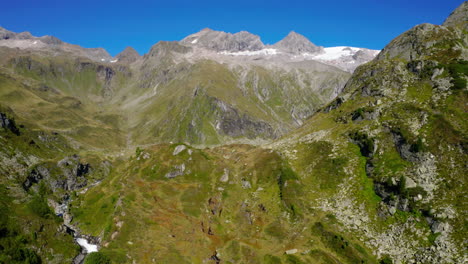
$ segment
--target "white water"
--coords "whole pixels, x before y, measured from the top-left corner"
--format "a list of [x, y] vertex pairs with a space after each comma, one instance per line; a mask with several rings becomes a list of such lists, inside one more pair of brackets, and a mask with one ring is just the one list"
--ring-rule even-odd
[[96, 252], [98, 251], [98, 246], [93, 244], [90, 244], [86, 239], [82, 238], [77, 238], [76, 240], [79, 245], [86, 249], [87, 253]]

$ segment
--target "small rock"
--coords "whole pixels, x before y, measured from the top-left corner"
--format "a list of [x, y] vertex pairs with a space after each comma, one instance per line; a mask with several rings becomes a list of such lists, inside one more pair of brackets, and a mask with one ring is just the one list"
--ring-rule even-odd
[[242, 179], [242, 183], [240, 184], [242, 184], [242, 188], [246, 189], [250, 189], [251, 187], [251, 185], [249, 181]]
[[224, 170], [224, 172], [220, 179], [221, 182], [227, 182], [229, 179], [229, 171], [226, 167]]
[[173, 154], [174, 156], [179, 154], [181, 152], [186, 149], [186, 146], [184, 145], [179, 145], [174, 149]]
[[409, 188], [413, 188], [417, 187], [417, 185], [415, 181], [408, 177], [405, 177], [406, 181], [406, 186], [404, 187]]
[[291, 250], [286, 250], [285, 253], [289, 255], [292, 254], [296, 254], [298, 251], [298, 249], [289, 249]]

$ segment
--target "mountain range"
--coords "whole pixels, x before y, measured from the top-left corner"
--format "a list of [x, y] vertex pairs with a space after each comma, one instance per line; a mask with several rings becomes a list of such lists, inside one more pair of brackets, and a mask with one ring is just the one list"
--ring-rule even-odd
[[[113, 124], [114, 131], [128, 131], [127, 141], [139, 144], [172, 141], [178, 141], [204, 145], [232, 142], [259, 142], [279, 137], [299, 125], [318, 108], [328, 102], [339, 93], [350, 74], [332, 65], [338, 64], [346, 68], [348, 64], [354, 67], [374, 57], [376, 52], [347, 47], [331, 48], [317, 47], [301, 35], [292, 32], [285, 39], [270, 47], [263, 44], [258, 36], [245, 32], [233, 34], [205, 29], [178, 42], [161, 41], [153, 46], [147, 54], [141, 56], [130, 46], [113, 58], [103, 48], [89, 49], [65, 43], [53, 37], [34, 37], [26, 32], [18, 34], [2, 29], [0, 47], [3, 55], [0, 64], [15, 73], [34, 75], [35, 85], [59, 91], [58, 95], [76, 99], [74, 106], [86, 107], [90, 116], [101, 115]], [[64, 114], [72, 108], [64, 109], [60, 101], [57, 107], [67, 121], [67, 131], [71, 125], [77, 130], [85, 124], [81, 120], [73, 120], [72, 115]], [[63, 129], [59, 124], [52, 124], [48, 116], [42, 125], [51, 129]], [[91, 130], [108, 126], [98, 120], [99, 124], [85, 126]], [[10, 77], [17, 82], [21, 82], [21, 78]], [[35, 122], [41, 120], [30, 113]], [[145, 135], [133, 136], [136, 131]]]
[[244, 31], [234, 34], [206, 29], [178, 41], [159, 41], [143, 57], [130, 46], [113, 58], [102, 48], [91, 49], [69, 44], [51, 36], [35, 37], [27, 32], [15, 33], [0, 27], [0, 263], [389, 263], [462, 263], [467, 261], [466, 242], [467, 148], [468, 2], [464, 2], [440, 25], [426, 24], [416, 25], [393, 40], [380, 51], [351, 47], [320, 47], [294, 31], [274, 45], [265, 45], [258, 36]]

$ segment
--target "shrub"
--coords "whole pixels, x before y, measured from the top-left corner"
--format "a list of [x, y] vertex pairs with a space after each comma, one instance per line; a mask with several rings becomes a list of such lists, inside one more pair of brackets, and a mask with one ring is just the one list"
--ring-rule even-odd
[[381, 264], [393, 264], [393, 262], [391, 258], [387, 255], [388, 256], [384, 256], [379, 262]]
[[23, 263], [28, 264], [41, 264], [42, 262], [39, 256], [33, 251], [29, 249], [25, 248], [16, 248], [11, 252], [11, 256], [13, 260]]
[[353, 142], [359, 146], [362, 156], [369, 158], [373, 155], [374, 149], [374, 140], [368, 137], [368, 135], [363, 132], [357, 131], [349, 134], [350, 138], [354, 141]]
[[467, 87], [467, 83], [465, 79], [464, 79], [462, 75], [468, 75], [468, 61], [461, 60], [452, 63], [447, 66], [449, 72], [452, 78], [453, 78], [452, 83], [453, 84], [452, 88], [456, 90], [459, 90], [464, 89]]
[[265, 255], [264, 258], [264, 263], [267, 264], [280, 264], [282, 263], [280, 258], [276, 256], [270, 255]]
[[139, 157], [143, 150], [139, 147], [137, 147], [135, 152], [137, 159]]
[[109, 258], [107, 256], [100, 252], [91, 252], [85, 259], [85, 260], [84, 264], [110, 264], [111, 262]]
[[46, 218], [50, 217], [53, 214], [52, 211], [45, 200], [45, 199], [37, 195], [36, 194], [28, 205], [29, 209], [34, 213], [41, 217]]

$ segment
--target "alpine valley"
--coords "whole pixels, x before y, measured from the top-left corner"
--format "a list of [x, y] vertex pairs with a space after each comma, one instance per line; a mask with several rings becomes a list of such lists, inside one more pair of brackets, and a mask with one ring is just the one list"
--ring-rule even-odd
[[420, 24], [401, 34], [380, 51], [353, 47], [320, 47], [294, 31], [274, 45], [264, 45], [259, 36], [243, 31], [234, 34], [206, 29], [177, 41], [159, 41], [143, 57], [130, 46], [113, 58], [103, 48], [85, 48], [64, 42], [52, 36], [36, 37], [27, 32], [16, 33], [0, 27], [0, 263], [292, 263], [468, 263], [467, 243], [468, 107], [468, 2], [464, 2], [440, 25]]

